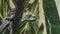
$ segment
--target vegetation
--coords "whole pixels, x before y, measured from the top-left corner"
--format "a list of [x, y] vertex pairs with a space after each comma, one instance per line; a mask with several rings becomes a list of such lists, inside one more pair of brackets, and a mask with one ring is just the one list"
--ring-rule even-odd
[[[55, 4], [55, 0], [32, 0], [34, 1], [30, 0], [0, 0], [0, 34], [60, 34], [60, 18], [56, 5], [58, 4]], [[14, 15], [13, 16], [13, 17], [10, 16]], [[11, 13], [12, 12], [14, 13]], [[9, 15], [9, 16], [8, 17], [8, 15]], [[27, 16], [26, 17], [26, 15], [27, 15]], [[7, 17], [7, 18], [6, 19], [6, 17]], [[10, 18], [9, 19], [9, 17], [10, 17]], [[35, 20], [35, 18], [36, 18], [36, 19]], [[21, 22], [21, 20], [22, 20], [22, 21]]]

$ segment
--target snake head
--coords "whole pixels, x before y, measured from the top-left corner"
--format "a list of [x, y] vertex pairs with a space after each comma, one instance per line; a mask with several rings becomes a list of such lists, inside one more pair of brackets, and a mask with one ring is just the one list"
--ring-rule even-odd
[[21, 21], [32, 21], [37, 19], [36, 15], [35, 15], [31, 13], [23, 13]]

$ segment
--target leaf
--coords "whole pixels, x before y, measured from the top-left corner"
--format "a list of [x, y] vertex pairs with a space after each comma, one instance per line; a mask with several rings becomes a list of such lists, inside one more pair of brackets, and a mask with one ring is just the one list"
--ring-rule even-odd
[[37, 34], [42, 34], [44, 28], [43, 27], [43, 23], [40, 28], [38, 30]]
[[36, 0], [29, 6], [28, 10], [34, 12], [38, 2], [38, 0]]
[[2, 20], [2, 16], [0, 12], [0, 17]]
[[[55, 0], [44, 0], [44, 2], [43, 0], [44, 4], [43, 7], [44, 5], [44, 9], [46, 20], [47, 30], [47, 34], [56, 34], [60, 34], [59, 32], [60, 28], [60, 27], [57, 26], [58, 25], [60, 26], [60, 21], [58, 12], [56, 7]], [[48, 21], [49, 18], [49, 23]], [[50, 22], [50, 26], [49, 24]], [[47, 17], [46, 18], [46, 16], [47, 16]], [[47, 20], [47, 18], [48, 18], [48, 19]], [[53, 25], [52, 26], [52, 24], [53, 24]], [[59, 33], [57, 33], [57, 32], [58, 32]], [[55, 26], [55, 25], [56, 25], [56, 26]]]

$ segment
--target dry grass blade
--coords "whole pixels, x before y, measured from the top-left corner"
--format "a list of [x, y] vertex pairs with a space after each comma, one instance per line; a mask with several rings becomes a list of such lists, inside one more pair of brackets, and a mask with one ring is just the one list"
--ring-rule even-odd
[[60, 18], [60, 1], [59, 0], [55, 0], [56, 5], [58, 12]]
[[47, 34], [46, 26], [45, 19], [44, 11], [43, 6], [43, 0], [38, 0], [39, 6], [39, 19], [40, 17], [38, 24], [39, 29], [42, 24], [43, 24], [44, 30], [43, 28], [43, 33], [41, 34]]

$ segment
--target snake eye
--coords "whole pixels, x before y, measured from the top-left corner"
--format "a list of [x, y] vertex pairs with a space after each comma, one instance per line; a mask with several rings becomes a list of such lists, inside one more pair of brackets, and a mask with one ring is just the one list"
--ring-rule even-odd
[[29, 18], [32, 16], [30, 13]]
[[32, 15], [31, 14], [27, 14], [26, 16], [27, 18], [31, 18]]

